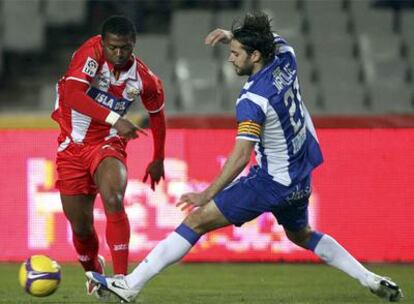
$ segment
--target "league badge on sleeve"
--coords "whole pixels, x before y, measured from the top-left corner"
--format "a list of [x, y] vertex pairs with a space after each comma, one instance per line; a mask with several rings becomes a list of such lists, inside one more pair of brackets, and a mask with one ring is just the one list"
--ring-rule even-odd
[[83, 73], [91, 77], [94, 77], [98, 69], [98, 63], [93, 59], [89, 57], [88, 57], [84, 66], [82, 70]]

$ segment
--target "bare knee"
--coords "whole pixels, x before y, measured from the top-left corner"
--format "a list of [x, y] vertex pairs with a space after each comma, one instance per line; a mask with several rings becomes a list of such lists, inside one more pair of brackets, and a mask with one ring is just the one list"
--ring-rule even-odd
[[106, 212], [109, 213], [120, 211], [123, 209], [123, 200], [126, 187], [127, 183], [127, 173], [125, 165], [119, 160], [113, 157], [107, 157], [100, 163], [94, 175], [95, 182], [98, 187]]
[[118, 191], [114, 190], [109, 192], [104, 195], [101, 194], [103, 202], [106, 212], [111, 213], [118, 212], [116, 211], [121, 211], [123, 208], [123, 201], [124, 195], [123, 191]]
[[205, 224], [202, 222], [200, 217], [196, 216], [194, 216], [194, 213], [192, 213], [184, 219], [183, 224], [184, 224], [190, 228], [195, 232], [200, 235], [202, 235], [208, 232], [208, 230]]
[[213, 201], [210, 201], [209, 203], [197, 209], [187, 216], [183, 223], [184, 224], [196, 232], [197, 234], [202, 235], [210, 231], [226, 226], [230, 224], [227, 220], [222, 214], [217, 207]]

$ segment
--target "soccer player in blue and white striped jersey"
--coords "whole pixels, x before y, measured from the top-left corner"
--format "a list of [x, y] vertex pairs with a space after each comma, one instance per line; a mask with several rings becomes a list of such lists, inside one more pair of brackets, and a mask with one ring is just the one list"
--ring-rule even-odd
[[[294, 50], [280, 37], [271, 32], [269, 17], [263, 13], [247, 14], [241, 25], [230, 30], [216, 29], [207, 35], [206, 44], [214, 46], [217, 42], [230, 43], [230, 54], [229, 59], [238, 75], [250, 76], [242, 89], [236, 103], [236, 117], [238, 124], [238, 132], [235, 145], [218, 177], [201, 193], [187, 193], [182, 195], [177, 205], [186, 208], [198, 207], [189, 214], [178, 228], [156, 246], [138, 266], [129, 275], [121, 277], [106, 277], [94, 272], [86, 273], [89, 278], [128, 302], [134, 299], [148, 281], [168, 266], [182, 259], [204, 233], [229, 225], [239, 226], [266, 212], [271, 212], [277, 219], [279, 224], [283, 226], [288, 238], [297, 245], [312, 251], [327, 263], [343, 271], [379, 296], [390, 301], [398, 301], [402, 296], [401, 288], [389, 279], [377, 275], [369, 271], [329, 235], [312, 230], [308, 222], [308, 202], [311, 192], [311, 173], [323, 160], [316, 133], [308, 112], [301, 98]], [[254, 149], [256, 153], [257, 166], [253, 166], [247, 176], [236, 179], [247, 165]]]

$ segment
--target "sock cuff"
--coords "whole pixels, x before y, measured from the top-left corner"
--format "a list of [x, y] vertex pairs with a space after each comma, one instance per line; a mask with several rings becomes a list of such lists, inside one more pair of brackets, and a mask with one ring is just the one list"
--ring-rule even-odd
[[122, 210], [112, 213], [106, 213], [107, 221], [112, 222], [116, 222], [121, 221], [125, 219], [127, 219], [127, 215], [125, 211], [126, 210]]
[[174, 231], [185, 239], [192, 245], [194, 245], [198, 240], [201, 236], [198, 234], [192, 229], [186, 225], [184, 224], [180, 224]]
[[314, 231], [312, 233], [311, 231], [311, 236], [308, 242], [307, 247], [309, 250], [314, 251], [319, 242], [324, 235], [324, 234]]

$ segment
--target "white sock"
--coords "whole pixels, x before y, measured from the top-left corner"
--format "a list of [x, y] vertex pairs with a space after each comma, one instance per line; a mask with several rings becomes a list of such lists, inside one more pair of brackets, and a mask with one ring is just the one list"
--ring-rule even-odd
[[368, 282], [375, 274], [368, 270], [360, 263], [346, 250], [334, 239], [328, 235], [324, 234], [314, 249], [314, 253], [318, 256], [324, 261], [328, 264], [344, 272], [350, 276], [358, 280], [363, 286], [368, 287]]
[[125, 278], [129, 287], [138, 291], [142, 289], [147, 282], [164, 269], [170, 265], [180, 260], [189, 252], [193, 245], [179, 234], [173, 231], [168, 237], [161, 241], [133, 271], [133, 272], [126, 276]]

